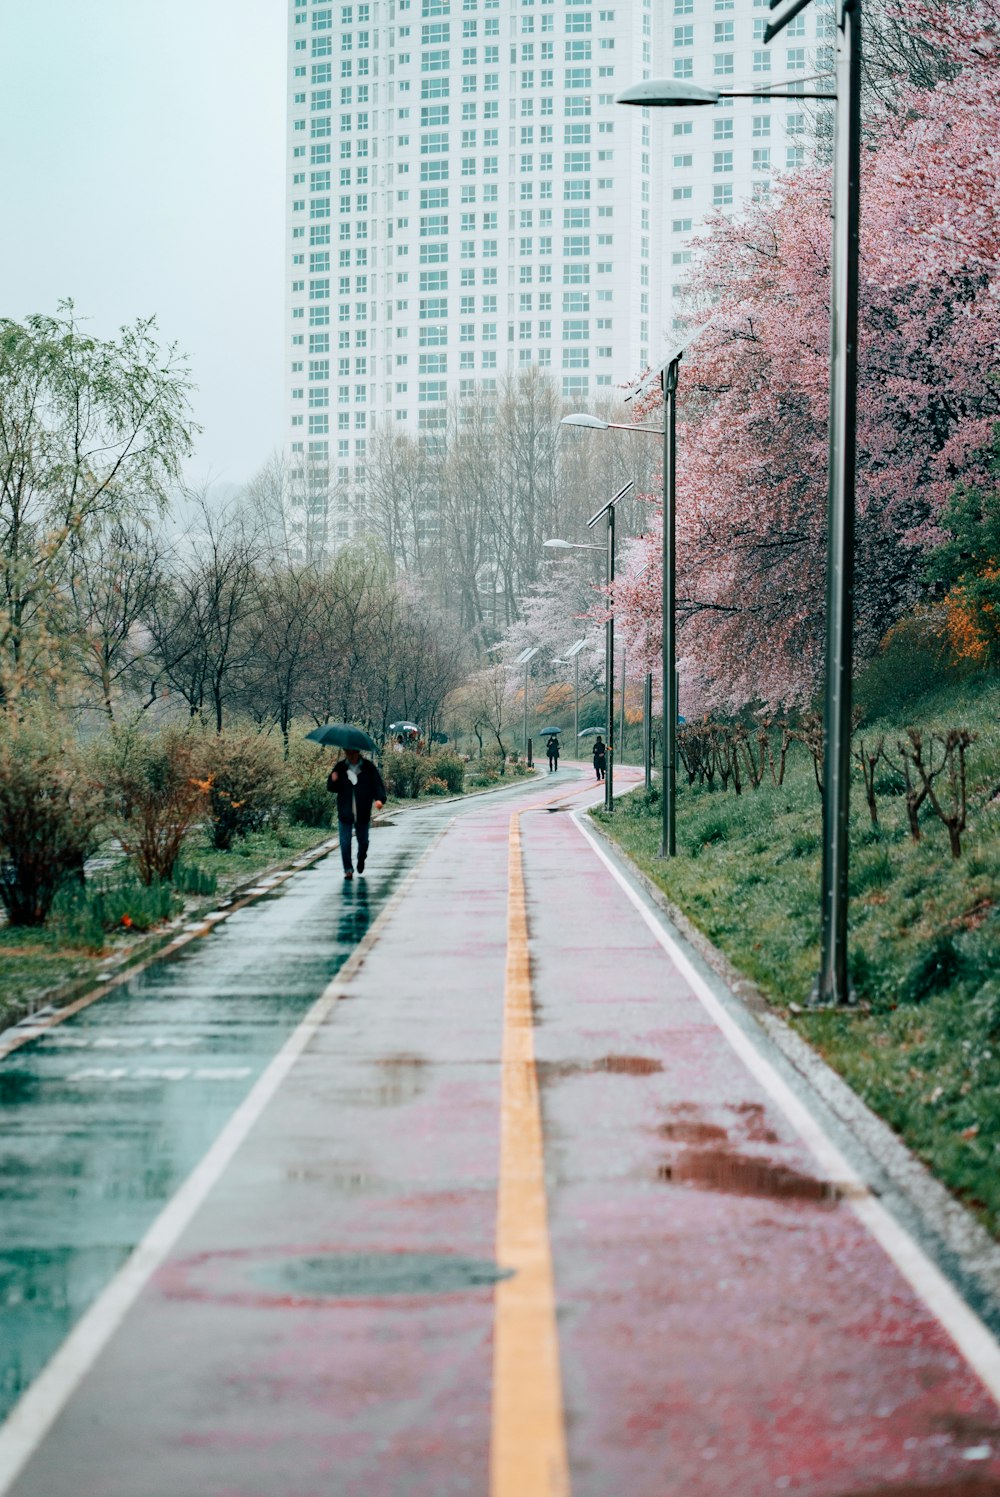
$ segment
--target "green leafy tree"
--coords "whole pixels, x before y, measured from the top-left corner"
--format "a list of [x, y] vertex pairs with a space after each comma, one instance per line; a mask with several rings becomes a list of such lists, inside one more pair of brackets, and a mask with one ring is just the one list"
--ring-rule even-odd
[[0, 318], [0, 702], [7, 704], [31, 685], [58, 674], [63, 653], [73, 634], [73, 610], [66, 607], [67, 583], [74, 553], [108, 526], [125, 518], [163, 510], [195, 431], [188, 411], [189, 380], [186, 363], [173, 345], [163, 351], [156, 342], [156, 320], [145, 319], [121, 330], [117, 340], [100, 340], [83, 331], [71, 303], [63, 303], [56, 316], [34, 315], [22, 323]]
[[947, 538], [930, 556], [928, 571], [930, 580], [946, 586], [947, 631], [953, 652], [958, 659], [993, 668], [1000, 666], [1000, 426], [996, 427], [990, 475], [994, 481], [990, 486], [960, 487], [944, 509], [939, 523]]

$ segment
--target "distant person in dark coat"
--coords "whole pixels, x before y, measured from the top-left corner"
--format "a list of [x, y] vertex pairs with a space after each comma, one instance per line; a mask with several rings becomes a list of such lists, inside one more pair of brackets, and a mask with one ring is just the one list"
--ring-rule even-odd
[[607, 756], [606, 746], [600, 735], [594, 740], [593, 751], [593, 762], [597, 781], [602, 781], [606, 778]]
[[549, 764], [549, 771], [553, 772], [558, 770], [558, 762], [560, 749], [558, 736], [553, 735], [548, 738], [546, 750]]
[[358, 849], [357, 870], [360, 875], [364, 872], [369, 843], [369, 828], [372, 809], [381, 810], [387, 797], [382, 777], [373, 762], [362, 758], [358, 749], [346, 749], [343, 758], [337, 761], [332, 768], [327, 783], [328, 790], [337, 796], [339, 834], [345, 881], [353, 879], [352, 852], [352, 834], [356, 833]]

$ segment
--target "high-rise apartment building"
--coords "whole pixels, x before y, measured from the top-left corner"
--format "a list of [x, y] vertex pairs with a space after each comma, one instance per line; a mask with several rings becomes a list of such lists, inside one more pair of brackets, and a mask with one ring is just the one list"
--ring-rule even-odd
[[801, 16], [781, 47], [763, 48], [766, 0], [689, 0], [289, 0], [287, 437], [291, 469], [308, 507], [330, 516], [329, 540], [346, 540], [363, 499], [366, 455], [376, 427], [429, 435], [444, 430], [448, 404], [529, 365], [550, 371], [565, 397], [578, 406], [629, 381], [673, 336], [691, 235], [712, 208], [729, 209], [801, 159], [806, 123], [802, 109], [737, 102], [721, 109], [648, 112], [614, 105], [618, 90], [646, 76], [669, 76], [726, 85], [804, 71], [811, 60], [806, 32], [818, 19]]

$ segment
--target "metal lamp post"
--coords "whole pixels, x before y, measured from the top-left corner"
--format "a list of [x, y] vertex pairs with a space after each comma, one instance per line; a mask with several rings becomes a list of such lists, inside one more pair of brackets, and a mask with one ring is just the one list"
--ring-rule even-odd
[[578, 744], [579, 732], [579, 699], [580, 695], [579, 678], [579, 656], [586, 644], [586, 638], [581, 638], [576, 641], [566, 650], [561, 663], [565, 663], [572, 660], [574, 665], [574, 724], [575, 744]]
[[[715, 105], [723, 98], [808, 98], [837, 101], [832, 262], [829, 498], [828, 507], [827, 601], [823, 797], [822, 940], [821, 965], [812, 1001], [816, 1004], [848, 1004], [851, 1000], [847, 967], [848, 846], [855, 517], [861, 82], [861, 0], [837, 0], [838, 47], [835, 91], [801, 88], [810, 77], [747, 90], [713, 90], [673, 80], [647, 80], [618, 94], [616, 102], [650, 108]], [[804, 9], [810, 0], [771, 0], [772, 17], [763, 35], [767, 44]]]
[[523, 664], [525, 668], [524, 697], [523, 704], [523, 737], [522, 746], [526, 762], [529, 760], [528, 735], [528, 706], [530, 667], [530, 662], [539, 651], [539, 647], [528, 647], [515, 658], [515, 664]]
[[614, 688], [614, 609], [613, 588], [615, 576], [615, 506], [634, 488], [634, 480], [630, 480], [587, 521], [587, 528], [592, 529], [600, 519], [606, 518], [607, 526], [606, 547], [555, 539], [544, 541], [545, 546], [554, 548], [600, 550], [606, 550], [606, 576], [608, 592], [608, 615], [605, 634], [606, 669], [605, 674], [605, 720], [607, 765], [605, 783], [605, 811], [613, 813]]
[[574, 413], [562, 418], [564, 424], [595, 430], [617, 429], [661, 436], [663, 441], [662, 660], [662, 692], [664, 727], [662, 774], [662, 821], [660, 856], [676, 856], [676, 727], [677, 705], [676, 678], [676, 392], [680, 360], [691, 339], [689, 338], [670, 354], [660, 367], [635, 393], [642, 393], [655, 378], [661, 379], [666, 423], [663, 428], [640, 426], [634, 424], [609, 422], [586, 413]]

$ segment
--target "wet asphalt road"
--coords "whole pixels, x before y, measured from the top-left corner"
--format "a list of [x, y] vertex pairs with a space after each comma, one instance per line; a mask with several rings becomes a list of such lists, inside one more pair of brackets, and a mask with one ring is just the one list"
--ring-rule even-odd
[[0, 1062], [0, 1225], [0, 1420], [8, 1412], [203, 1154], [288, 1035], [349, 955], [414, 861], [454, 812], [449, 806], [401, 814], [395, 824], [377, 829], [368, 876], [344, 887], [337, 854], [287, 881], [271, 896], [235, 913], [208, 938], [194, 942], [172, 959], [155, 964], [93, 1006]]
[[[34, 1373], [180, 1183], [379, 912], [380, 927], [331, 1008], [16, 1480], [0, 1489], [21, 1497], [559, 1497], [758, 1497], [787, 1491], [815, 1497], [990, 1497], [1000, 1493], [1000, 1415], [946, 1330], [823, 1172], [758, 1070], [748, 1067], [558, 799], [565, 777], [510, 794], [408, 815], [374, 841], [369, 886], [343, 887], [335, 859], [295, 877], [277, 894], [0, 1066], [11, 1148], [2, 1215], [17, 1231], [4, 1258], [11, 1394]], [[568, 1479], [522, 1480], [516, 1456], [490, 1468], [502, 1379], [532, 1375], [531, 1342], [512, 1372], [494, 1361], [504, 1288], [529, 1270], [540, 1203], [554, 1278]], [[535, 1057], [527, 1091], [511, 1104], [502, 1063], [512, 1021], [508, 884], [514, 845], [524, 874]], [[544, 1139], [543, 1203], [531, 1199], [531, 1130], [511, 1114], [535, 1089]], [[498, 1173], [514, 1198], [510, 1262], [497, 1252]], [[503, 1125], [525, 1144], [497, 1171]], [[527, 1412], [523, 1448], [542, 1436]]]

